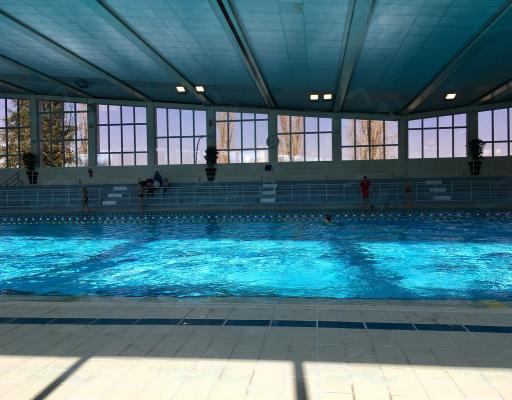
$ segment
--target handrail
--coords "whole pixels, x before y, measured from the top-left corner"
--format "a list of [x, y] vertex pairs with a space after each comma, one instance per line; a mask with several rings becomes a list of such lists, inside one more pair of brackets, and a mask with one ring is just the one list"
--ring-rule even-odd
[[[500, 180], [457, 180], [428, 184], [424, 180], [411, 182], [412, 192], [409, 199], [405, 192], [405, 181], [374, 182], [370, 190], [370, 202], [377, 204], [397, 204], [404, 205], [410, 202], [420, 204], [439, 202], [476, 202], [500, 204], [500, 202], [510, 203], [512, 199], [512, 178]], [[243, 184], [197, 184], [172, 186], [165, 188], [152, 188], [145, 194], [144, 207], [164, 207], [173, 208], [210, 205], [219, 206], [259, 204], [261, 199], [261, 183], [245, 183]], [[283, 184], [277, 183], [276, 203], [288, 205], [314, 204], [321, 205], [361, 204], [360, 189], [359, 182], [344, 182], [287, 183]], [[19, 208], [39, 209], [69, 207], [81, 208], [82, 204], [81, 187], [61, 188], [35, 188], [31, 187], [0, 189], [0, 208], [14, 209]], [[128, 190], [123, 192], [122, 196], [112, 198], [108, 195], [113, 191], [112, 187], [89, 187], [89, 207], [105, 209], [120, 207], [136, 208], [140, 206], [136, 185], [128, 185]], [[102, 205], [103, 200], [117, 200], [117, 205]]]
[[6, 189], [15, 186], [23, 182], [20, 178], [20, 176], [21, 170], [17, 170], [15, 173], [0, 183], [0, 189]]

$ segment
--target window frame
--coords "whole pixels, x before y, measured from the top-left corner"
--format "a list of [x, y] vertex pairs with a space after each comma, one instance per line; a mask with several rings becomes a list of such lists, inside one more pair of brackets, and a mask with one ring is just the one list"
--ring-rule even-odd
[[[175, 165], [205, 165], [204, 155], [200, 160], [199, 149], [199, 144], [202, 138], [204, 141], [204, 147], [206, 150], [207, 144], [207, 132], [208, 118], [206, 110], [188, 108], [166, 107], [160, 106], [155, 108], [155, 133], [156, 155], [156, 165], [168, 166]], [[193, 163], [183, 163], [183, 140], [192, 138], [194, 151], [193, 152]], [[171, 139], [179, 139], [180, 145], [179, 151], [180, 163], [170, 163], [170, 147]], [[179, 112], [179, 135], [173, 135], [172, 132], [169, 115], [170, 110], [174, 110]], [[192, 134], [183, 134], [183, 111], [188, 111], [192, 112]], [[165, 110], [166, 135], [164, 136], [159, 135], [158, 116], [158, 110]], [[203, 134], [196, 133], [196, 113], [204, 113], [205, 130]], [[160, 162], [159, 147], [159, 140], [165, 140], [166, 146], [166, 163]], [[196, 139], [198, 140], [196, 145]]]
[[[89, 151], [88, 147], [89, 143], [88, 114], [88, 104], [78, 101], [39, 100], [38, 100], [37, 107], [38, 131], [38, 146], [40, 150], [40, 163], [42, 167], [62, 167], [66, 168], [77, 167], [87, 167], [89, 164]], [[51, 131], [49, 140], [45, 140], [42, 128], [45, 115], [49, 121], [61, 119], [61, 133], [60, 138], [53, 139]], [[72, 115], [74, 131], [72, 139], [66, 139], [65, 135], [66, 127], [65, 125], [66, 117]], [[85, 133], [86, 139], [78, 139], [78, 115], [85, 115]], [[74, 148], [74, 163], [70, 165], [66, 163], [66, 144], [71, 143]], [[60, 148], [61, 154], [63, 154], [63, 165], [56, 165], [53, 156], [53, 147]], [[49, 164], [46, 164], [44, 158], [44, 150], [45, 143], [49, 144], [51, 158]], [[81, 152], [79, 152], [79, 146], [85, 146], [86, 151], [83, 163], [79, 163]], [[62, 111], [53, 111], [53, 103], [62, 103]], [[65, 109], [69, 104], [73, 105], [73, 110]], [[47, 102], [49, 106], [47, 110], [42, 105]], [[85, 108], [79, 111], [78, 105], [80, 105]]]
[[[144, 105], [118, 104], [98, 103], [96, 106], [96, 123], [97, 131], [96, 136], [97, 140], [96, 147], [96, 162], [97, 166], [112, 166], [116, 167], [129, 166], [149, 166], [148, 159], [148, 107]], [[129, 126], [133, 128], [133, 150], [124, 150], [124, 129]], [[120, 138], [120, 151], [111, 151], [111, 145], [112, 139], [111, 128], [119, 126]], [[137, 150], [137, 126], [145, 126], [145, 150]], [[100, 136], [102, 127], [107, 127], [108, 147], [108, 151], [106, 152], [100, 150], [101, 143]], [[119, 107], [119, 123], [111, 123], [111, 107]], [[123, 122], [123, 108], [131, 108], [132, 112], [132, 122]], [[145, 118], [144, 122], [137, 122], [136, 115], [136, 108], [140, 108], [145, 110]], [[106, 111], [107, 123], [100, 123], [100, 107], [107, 107]], [[112, 165], [112, 155], [120, 155], [121, 164]], [[125, 164], [125, 155], [133, 155], [133, 164]], [[100, 163], [100, 157], [105, 155], [109, 158], [107, 164]], [[141, 155], [145, 156], [145, 161], [141, 163], [137, 163], [137, 155]]]
[[[340, 122], [340, 139], [341, 149], [340, 147], [341, 154], [340, 158], [342, 162], [351, 161], [371, 161], [398, 160], [400, 157], [399, 150], [400, 140], [400, 120], [392, 120], [361, 118], [354, 117], [350, 118], [341, 117]], [[368, 123], [367, 136], [367, 144], [363, 145], [357, 145], [357, 132], [358, 130], [357, 125], [358, 121], [365, 121]], [[372, 132], [372, 121], [376, 121], [382, 123], [383, 129], [382, 134], [383, 136], [381, 144], [371, 144]], [[344, 129], [343, 131], [344, 120], [353, 121], [353, 130], [352, 135], [353, 145], [343, 145], [343, 139]], [[386, 133], [387, 129], [386, 124], [391, 122], [396, 123], [396, 143], [386, 143]], [[368, 159], [357, 159], [357, 149], [368, 148]], [[383, 158], [372, 158], [372, 155], [376, 148], [383, 148]], [[349, 159], [343, 159], [343, 149], [352, 149], [353, 158]], [[396, 157], [390, 158], [387, 157], [387, 148], [396, 148]]]
[[[269, 150], [267, 142], [269, 135], [269, 112], [254, 112], [242, 110], [238, 111], [226, 110], [215, 110], [215, 140], [217, 151], [219, 152], [218, 163], [221, 164], [264, 164], [269, 162], [270, 158]], [[254, 131], [253, 136], [254, 142], [254, 146], [244, 147], [244, 122], [253, 123]], [[240, 130], [240, 145], [237, 147], [231, 147], [231, 134], [230, 136], [231, 123], [239, 124]], [[266, 136], [264, 146], [258, 146], [258, 122], [266, 122]], [[227, 128], [226, 148], [219, 146], [219, 124], [224, 124]], [[254, 161], [244, 161], [244, 153], [253, 151]], [[239, 161], [232, 161], [232, 153], [239, 153]], [[227, 157], [226, 163], [220, 159], [224, 152]], [[258, 161], [260, 154], [265, 154], [264, 160]], [[252, 117], [244, 118], [244, 115], [252, 115]], [[239, 117], [235, 117], [238, 113]], [[221, 117], [224, 113], [224, 118]]]
[[[484, 142], [484, 154], [485, 152], [485, 146], [490, 143], [490, 155], [484, 155], [484, 157], [497, 158], [508, 157], [512, 156], [512, 107], [503, 107], [505, 108], [500, 108], [485, 110], [479, 110], [477, 113], [477, 137]], [[495, 140], [495, 126], [494, 122], [495, 118], [495, 112], [501, 111], [506, 109], [507, 122], [506, 120], [507, 140]], [[491, 116], [490, 125], [491, 123], [491, 141], [483, 140], [480, 135], [480, 114], [489, 112]], [[503, 155], [495, 155], [495, 144], [506, 144], [507, 154]]]
[[[465, 143], [467, 143], [468, 135], [468, 115], [467, 111], [462, 113], [438, 115], [428, 117], [403, 120], [407, 125], [407, 160], [420, 160], [452, 159], [463, 158], [467, 157], [467, 145], [464, 149], [464, 155], [456, 155], [455, 138], [455, 133], [457, 129], [465, 129]], [[440, 131], [445, 130], [451, 130], [451, 156], [447, 157], [440, 157]], [[436, 130], [436, 157], [425, 157], [425, 132], [430, 130]], [[421, 156], [410, 158], [410, 140], [411, 132], [419, 132], [421, 141]], [[451, 117], [451, 126], [440, 126], [440, 118]], [[466, 123], [463, 125], [456, 125], [456, 116], [458, 116], [463, 115]], [[432, 120], [435, 119], [435, 126], [425, 126], [425, 120]], [[419, 121], [420, 121], [420, 127], [410, 127], [409, 123]]]
[[[298, 163], [303, 162], [307, 163], [324, 162], [333, 162], [333, 148], [332, 144], [334, 129], [334, 118], [320, 115], [298, 114], [276, 114], [276, 119], [277, 127], [276, 132], [279, 143], [277, 149], [277, 163]], [[295, 161], [292, 156], [292, 143], [294, 134], [302, 136], [302, 152], [303, 158]], [[307, 160], [307, 138], [315, 135], [317, 144], [316, 149], [317, 160]], [[330, 156], [328, 160], [321, 160], [321, 135], [329, 136], [330, 150]], [[288, 147], [287, 152], [288, 160], [280, 159], [280, 150], [282, 137], [288, 137]], [[312, 118], [316, 120], [316, 130], [308, 131], [306, 124], [306, 118]], [[288, 132], [280, 132], [280, 120], [284, 117], [288, 119]], [[302, 118], [302, 130], [294, 130], [292, 122], [293, 118]], [[322, 119], [330, 120], [330, 130], [322, 130], [320, 127], [320, 120]]]
[[[22, 151], [22, 142], [28, 141], [28, 146], [27, 151], [31, 151], [30, 146], [31, 148], [30, 100], [23, 98], [12, 98], [5, 96], [7, 97], [0, 97], [0, 104], [4, 103], [2, 109], [0, 112], [5, 117], [4, 126], [0, 126], [0, 130], [4, 131], [5, 137], [4, 146], [5, 144], [5, 152], [0, 153], [0, 169], [15, 168], [22, 168], [22, 158], [24, 151]], [[22, 125], [20, 118], [20, 101], [27, 102], [29, 113], [28, 125]], [[9, 115], [8, 110], [8, 104], [13, 100], [16, 104], [16, 122], [15, 126], [8, 126], [8, 120]], [[14, 130], [16, 131], [16, 145], [17, 151], [14, 153], [10, 153], [9, 148], [9, 131]], [[10, 164], [12, 158], [16, 161], [14, 165]], [[27, 136], [23, 137], [22, 131]]]

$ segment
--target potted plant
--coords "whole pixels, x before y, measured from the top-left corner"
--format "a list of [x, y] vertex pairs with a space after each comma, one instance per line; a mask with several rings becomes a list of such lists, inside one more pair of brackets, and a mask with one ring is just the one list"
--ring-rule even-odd
[[207, 166], [205, 169], [208, 181], [214, 181], [215, 179], [216, 172], [216, 168], [218, 153], [217, 149], [214, 147], [207, 147], [206, 151], [205, 152], [205, 158]]
[[30, 184], [37, 184], [38, 178], [38, 171], [35, 170], [37, 163], [38, 159], [37, 155], [31, 152], [25, 152], [22, 156], [22, 162], [23, 166], [27, 169], [27, 175]]
[[482, 163], [482, 158], [483, 150], [486, 143], [481, 140], [476, 138], [469, 141], [468, 146], [469, 155], [471, 159], [468, 163], [470, 169], [470, 173], [472, 176], [476, 176], [480, 174], [481, 167]]

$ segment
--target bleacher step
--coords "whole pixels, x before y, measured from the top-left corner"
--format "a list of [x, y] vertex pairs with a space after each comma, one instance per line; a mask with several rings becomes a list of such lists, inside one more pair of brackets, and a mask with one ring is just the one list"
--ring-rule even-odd
[[124, 196], [120, 193], [108, 193], [107, 197], [110, 198], [121, 198]]
[[260, 202], [263, 203], [275, 203], [276, 201], [277, 200], [273, 197], [271, 198], [260, 198]]
[[261, 194], [263, 195], [261, 196], [275, 196], [277, 194], [275, 190], [263, 190]]
[[262, 189], [274, 189], [274, 191], [277, 187], [277, 184], [271, 183], [263, 183], [262, 185]]
[[441, 185], [442, 183], [442, 181], [440, 180], [428, 180], [424, 182], [426, 186], [427, 185]]
[[126, 191], [128, 190], [127, 186], [115, 186], [114, 188], [113, 186], [113, 191], [117, 192], [122, 191]]
[[445, 195], [447, 196], [433, 196], [433, 200], [440, 201], [447, 201], [452, 200], [451, 196]]
[[429, 192], [434, 193], [443, 193], [447, 191], [447, 188], [443, 187], [438, 187], [434, 188], [429, 188]]
[[103, 200], [102, 203], [102, 205], [117, 205], [117, 201], [113, 200]]

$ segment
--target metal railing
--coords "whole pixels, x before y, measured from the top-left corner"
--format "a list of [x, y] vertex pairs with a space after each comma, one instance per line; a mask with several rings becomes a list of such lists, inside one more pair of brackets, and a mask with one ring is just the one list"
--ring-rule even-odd
[[0, 189], [7, 189], [11, 187], [21, 185], [23, 182], [20, 177], [21, 170], [17, 170], [15, 173], [0, 183]]
[[[178, 185], [165, 188], [148, 188], [141, 203], [136, 185], [127, 186], [125, 191], [114, 191], [112, 187], [88, 187], [89, 207], [95, 209], [133, 208], [137, 207], [152, 208], [167, 207], [172, 209], [177, 208], [208, 206], [239, 206], [260, 204], [261, 194], [261, 184], [202, 184]], [[391, 204], [450, 202], [478, 202], [492, 204], [512, 204], [512, 179], [501, 180], [455, 180], [428, 184], [424, 181], [409, 182], [412, 190], [409, 197], [405, 193], [405, 181], [374, 182], [370, 189], [370, 203]], [[352, 204], [361, 202], [360, 187], [358, 181], [328, 183], [285, 183], [277, 185], [276, 204], [292, 205], [323, 204]], [[15, 187], [0, 190], [0, 209], [20, 209], [81, 208], [82, 202], [81, 187], [64, 188], [19, 188]], [[107, 200], [115, 201], [115, 205], [102, 205]], [[122, 197], [108, 197], [114, 193]], [[274, 203], [265, 203], [266, 207]]]

